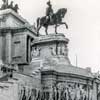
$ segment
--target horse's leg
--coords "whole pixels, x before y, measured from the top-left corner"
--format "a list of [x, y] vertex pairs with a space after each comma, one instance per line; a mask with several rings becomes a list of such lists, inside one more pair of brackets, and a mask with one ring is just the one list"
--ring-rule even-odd
[[60, 24], [64, 24], [68, 30], [68, 26], [65, 22], [61, 22]]
[[58, 34], [57, 31], [57, 29], [58, 25], [56, 23], [55, 28], [55, 33]]
[[47, 29], [48, 31], [48, 25], [47, 27], [46, 25], [45, 30], [47, 36], [48, 34]]
[[39, 30], [40, 30], [42, 26], [40, 26], [37, 30], [37, 36], [39, 36]]
[[55, 26], [55, 32], [57, 35], [57, 23]]

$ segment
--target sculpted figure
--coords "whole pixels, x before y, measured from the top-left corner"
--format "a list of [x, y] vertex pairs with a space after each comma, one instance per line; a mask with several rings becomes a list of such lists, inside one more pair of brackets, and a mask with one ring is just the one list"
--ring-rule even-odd
[[47, 20], [48, 18], [51, 22], [52, 20], [53, 11], [52, 6], [50, 1], [47, 2], [48, 7], [47, 7], [46, 12]]
[[66, 45], [62, 46], [62, 55], [63, 55], [67, 56], [68, 54], [68, 50], [66, 46], [64, 46]]
[[61, 47], [59, 45], [57, 49], [58, 49], [58, 55], [62, 54], [61, 53]]
[[77, 92], [76, 96], [77, 100], [80, 100], [81, 97], [80, 92], [80, 86], [81, 85], [77, 84], [76, 89], [76, 94]]
[[52, 6], [50, 0], [48, 3], [47, 1], [48, 8], [46, 10], [46, 16], [41, 17], [43, 18], [38, 18], [37, 21], [37, 35], [39, 35], [39, 31], [41, 28], [42, 27], [46, 28], [45, 29], [46, 35], [48, 35], [48, 31], [46, 30], [48, 30], [48, 26], [53, 25], [55, 25], [55, 32], [57, 35], [57, 27], [60, 25], [65, 25], [67, 29], [68, 27], [68, 25], [64, 22], [62, 22], [62, 20], [64, 17], [67, 11], [67, 9], [65, 8], [58, 9], [58, 10], [55, 14], [53, 11]]
[[8, 8], [14, 9], [13, 8], [13, 4], [14, 2], [12, 0], [8, 6]]
[[17, 13], [18, 13], [18, 8], [19, 10], [18, 4], [15, 4], [14, 8], [13, 6], [13, 10]]
[[3, 3], [0, 9], [2, 10], [7, 9], [8, 5], [8, 0], [2, 0], [3, 2]]
[[87, 100], [87, 93], [85, 85], [84, 87], [83, 85], [82, 90], [83, 100]]
[[42, 49], [34, 48], [33, 48], [31, 53], [31, 57], [36, 57], [40, 55], [40, 50]]
[[18, 8], [19, 10], [18, 4], [14, 4], [16, 5], [14, 7], [13, 4], [14, 2], [12, 0], [8, 6], [8, 0], [2, 0], [3, 2], [2, 6], [1, 6], [0, 10], [3, 10], [9, 8], [13, 10], [17, 13], [18, 13]]
[[73, 86], [70, 94], [71, 95], [71, 99], [74, 100], [76, 99], [76, 90]]
[[26, 100], [26, 91], [24, 87], [23, 94], [22, 100]]
[[51, 48], [51, 53], [52, 55], [56, 55], [56, 52], [55, 47], [51, 47], [50, 50]]

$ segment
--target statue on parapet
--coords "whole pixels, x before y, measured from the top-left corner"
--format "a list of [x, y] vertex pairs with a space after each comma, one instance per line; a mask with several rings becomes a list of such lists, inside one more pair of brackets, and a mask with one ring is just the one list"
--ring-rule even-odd
[[13, 4], [14, 2], [12, 0], [8, 6], [8, 8], [13, 9], [14, 5]]
[[17, 14], [18, 12], [18, 8], [19, 10], [18, 4], [15, 4], [14, 8], [13, 9]]
[[12, 0], [9, 5], [8, 3], [8, 0], [2, 0], [3, 2], [2, 6], [1, 6], [0, 10], [11, 9], [17, 13], [18, 13], [18, 8], [19, 10], [18, 4], [13, 5], [14, 2]]
[[8, 5], [8, 0], [2, 0], [3, 3], [0, 9], [3, 10], [3, 9], [7, 9]]
[[59, 9], [55, 14], [53, 11], [52, 6], [50, 0], [47, 2], [47, 4], [48, 6], [46, 10], [46, 16], [44, 16], [40, 18], [37, 19], [37, 35], [39, 35], [39, 31], [41, 28], [42, 27], [46, 28], [45, 29], [46, 35], [48, 35], [47, 29], [48, 31], [48, 26], [53, 25], [55, 25], [55, 32], [57, 35], [57, 27], [63, 24], [67, 27], [65, 28], [68, 28], [68, 24], [67, 26], [66, 22], [62, 22], [63, 17], [64, 18], [67, 11], [67, 10], [68, 9], [64, 8]]

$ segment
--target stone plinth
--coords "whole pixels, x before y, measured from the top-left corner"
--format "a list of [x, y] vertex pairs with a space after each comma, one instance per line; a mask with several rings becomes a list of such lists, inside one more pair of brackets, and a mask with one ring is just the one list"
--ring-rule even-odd
[[[76, 96], [77, 99], [81, 97], [80, 96], [79, 92], [83, 91], [82, 95], [85, 96], [86, 96], [87, 100], [97, 100], [96, 96], [94, 96], [92, 95], [94, 94], [96, 95], [96, 88], [97, 86], [94, 80], [94, 76], [92, 74], [90, 70], [77, 67], [71, 65], [70, 61], [68, 57], [68, 45], [69, 39], [68, 39], [62, 34], [55, 34], [57, 35], [51, 34], [51, 35], [43, 36], [42, 36], [35, 38], [31, 46], [32, 48], [31, 57], [32, 55], [32, 60], [30, 65], [31, 69], [31, 70], [30, 74], [36, 70], [39, 70], [40, 68], [41, 74], [41, 78], [42, 92], [48, 96], [49, 96], [49, 100], [50, 99], [56, 98], [56, 100], [62, 100], [60, 99], [64, 97], [62, 97], [61, 92], [65, 91], [67, 95], [66, 94], [68, 100], [72, 99], [73, 100], [74, 100]], [[59, 96], [55, 95], [55, 93], [58, 93]], [[68, 99], [69, 98], [68, 93], [71, 97], [72, 98]], [[67, 92], [70, 91], [70, 93]], [[84, 98], [83, 100], [85, 100]], [[63, 90], [64, 89], [66, 90]]]
[[54, 68], [55, 64], [57, 65], [58, 64], [63, 64], [67, 66], [68, 65], [70, 65], [70, 62], [68, 56], [68, 50], [67, 46], [69, 41], [69, 39], [68, 39], [62, 34], [49, 34], [51, 35], [42, 36], [35, 38], [33, 42], [31, 48], [32, 46], [32, 50], [31, 54], [32, 58], [32, 62], [30, 63], [35, 62], [39, 60], [43, 63], [42, 64], [41, 66], [45, 66], [47, 68]]

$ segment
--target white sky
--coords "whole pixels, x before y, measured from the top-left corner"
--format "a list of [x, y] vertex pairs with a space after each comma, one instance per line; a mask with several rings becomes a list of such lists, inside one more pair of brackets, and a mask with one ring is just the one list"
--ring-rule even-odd
[[[69, 27], [68, 31], [67, 29], [66, 31], [65, 26], [62, 25], [58, 30], [60, 31], [58, 32], [62, 32], [66, 34], [66, 38], [67, 36], [70, 40], [68, 47], [69, 47], [69, 57], [71, 61], [72, 64], [75, 65], [75, 57], [77, 54], [78, 63], [78, 67], [84, 67], [82, 68], [91, 67], [93, 72], [100, 70], [100, 34], [99, 36], [100, 30], [100, 0], [51, 0], [52, 2], [53, 7], [55, 12], [57, 11], [57, 9], [64, 7], [68, 9], [68, 11], [65, 17], [64, 21], [66, 21]], [[45, 15], [45, 11], [47, 6], [46, 3], [49, 0], [13, 0], [14, 2], [19, 4], [19, 8], [20, 8], [19, 14], [26, 19], [32, 24], [36, 21], [37, 17], [41, 17]], [[53, 27], [50, 27], [49, 30], [53, 30]], [[42, 31], [40, 32], [43, 32], [43, 28]], [[0, 0], [1, 3], [2, 0]], [[12, 0], [8, 0], [10, 1]]]

